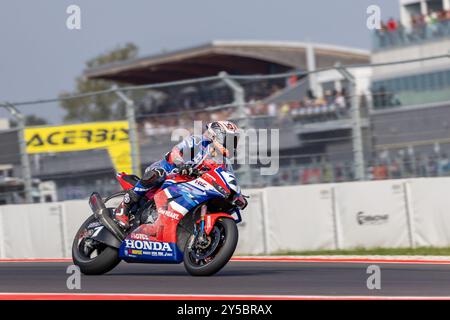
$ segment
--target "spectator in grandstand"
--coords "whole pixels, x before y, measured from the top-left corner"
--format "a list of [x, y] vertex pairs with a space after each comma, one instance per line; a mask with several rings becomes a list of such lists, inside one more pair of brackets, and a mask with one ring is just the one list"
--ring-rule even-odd
[[333, 168], [330, 162], [325, 158], [323, 158], [321, 165], [321, 182], [324, 183], [329, 183], [334, 181]]
[[450, 163], [447, 153], [446, 155], [445, 153], [440, 156], [438, 170], [439, 170], [438, 174], [439, 176], [443, 176], [448, 175], [448, 174], [450, 170]]
[[401, 44], [408, 43], [409, 41], [408, 34], [405, 27], [402, 23], [398, 22], [398, 26], [396, 34], [397, 34], [397, 37]]
[[334, 104], [336, 104], [336, 106], [340, 108], [344, 108], [346, 107], [346, 103], [345, 98], [342, 92], [337, 92], [335, 97]]
[[335, 97], [334, 95], [333, 97], [333, 91], [330, 90], [326, 90], [325, 92], [325, 96], [324, 97], [327, 105], [330, 105], [334, 103]]
[[317, 121], [323, 121], [327, 120], [327, 104], [325, 99], [321, 97], [315, 100], [314, 103], [315, 109], [314, 107], [315, 119]]
[[431, 176], [434, 177], [439, 175], [439, 165], [438, 156], [435, 154], [428, 156], [428, 160], [427, 167], [428, 165], [427, 172], [427, 176]]
[[290, 118], [290, 107], [289, 103], [283, 103], [280, 109], [280, 117], [281, 123], [287, 123]]
[[379, 47], [384, 47], [388, 45], [394, 45], [408, 42], [412, 42], [427, 38], [444, 35], [450, 33], [449, 26], [450, 14], [449, 10], [434, 11], [429, 11], [426, 15], [418, 14], [411, 16], [411, 28], [407, 28], [400, 22], [392, 18], [389, 19], [386, 24], [382, 22], [380, 30], [376, 30], [376, 39], [377, 37]]
[[345, 172], [345, 166], [341, 163], [336, 163], [335, 167], [334, 168], [334, 172], [335, 182], [341, 182], [346, 180], [344, 170]]
[[[187, 114], [182, 114], [178, 119], [178, 121], [177, 126], [183, 128], [187, 128], [191, 126], [192, 125], [192, 121], [191, 117]], [[198, 119], [201, 120], [201, 118]]]
[[398, 41], [398, 24], [396, 20], [392, 18], [390, 18], [387, 23], [387, 37], [390, 45], [395, 45]]
[[393, 18], [392, 17], [388, 20], [387, 25], [387, 31], [389, 32], [393, 32], [397, 31], [398, 27], [398, 25], [397, 21]]
[[268, 114], [270, 117], [274, 117], [277, 116], [278, 110], [276, 109], [278, 109], [276, 104], [274, 103], [270, 103], [268, 106]]
[[399, 162], [401, 165], [401, 170], [403, 177], [406, 177], [411, 175], [415, 170], [416, 163], [418, 163], [413, 153], [409, 152], [408, 153], [403, 150], [399, 150], [398, 153], [397, 158]]
[[384, 21], [381, 21], [380, 28], [381, 29], [376, 29], [376, 39], [378, 39], [378, 47], [382, 48], [386, 46], [386, 37], [387, 27]]
[[307, 95], [308, 99], [313, 100], [317, 99], [316, 98], [312, 89], [308, 89], [307, 91]]
[[373, 167], [373, 173], [372, 171], [373, 180], [383, 180], [388, 178], [388, 169], [387, 165], [379, 161], [377, 161]]
[[296, 75], [294, 75], [290, 76], [287, 80], [287, 87], [292, 87], [296, 85], [298, 80]]
[[270, 90], [270, 95], [274, 95], [275, 94], [281, 90], [280, 86], [276, 85], [278, 84], [273, 84]]
[[402, 173], [401, 166], [398, 160], [396, 159], [394, 159], [394, 160], [390, 162], [390, 164], [388, 168], [389, 172], [389, 178], [394, 179], [400, 178], [402, 177]]
[[257, 110], [258, 108], [256, 99], [253, 97], [250, 97], [246, 103], [245, 110], [246, 108], [246, 114], [253, 116], [257, 115]]
[[291, 117], [293, 117], [298, 114], [298, 112], [301, 107], [301, 102], [299, 101], [294, 101], [290, 103], [290, 113]]
[[418, 39], [423, 39], [425, 36], [426, 23], [424, 15], [417, 15], [416, 18], [415, 31], [417, 40]]
[[428, 166], [427, 156], [422, 154], [418, 154], [410, 157], [406, 157], [404, 166], [405, 170], [404, 173], [405, 173], [407, 177], [411, 177], [418, 176], [426, 177], [428, 174], [427, 166]]
[[438, 25], [438, 13], [435, 11], [431, 12], [429, 12], [425, 17], [425, 22], [427, 26], [427, 37], [437, 36], [439, 30]]
[[445, 11], [443, 15], [442, 23], [444, 27], [445, 33], [446, 35], [450, 34], [449, 25], [450, 27], [450, 9], [449, 9]]
[[336, 109], [337, 117], [340, 118], [341, 118], [347, 115], [347, 110], [345, 98], [342, 92], [337, 92], [334, 102], [335, 107], [336, 105]]
[[145, 121], [144, 125], [144, 129], [145, 133], [147, 136], [151, 136], [154, 135], [155, 132], [154, 129], [155, 128], [153, 123], [151, 121], [147, 120], [148, 121]]
[[211, 111], [210, 116], [211, 121], [219, 121], [219, 120], [221, 117], [221, 112], [219, 111], [214, 111], [216, 112], [212, 112]]
[[413, 30], [418, 27], [419, 23], [420, 15], [411, 15], [411, 25], [413, 29]]

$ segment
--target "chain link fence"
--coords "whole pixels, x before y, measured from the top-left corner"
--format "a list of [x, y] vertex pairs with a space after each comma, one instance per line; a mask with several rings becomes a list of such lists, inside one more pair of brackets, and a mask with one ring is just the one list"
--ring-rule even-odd
[[[141, 172], [153, 162], [158, 160], [178, 142], [171, 139], [172, 130], [184, 128], [192, 131], [194, 121], [208, 122], [220, 120], [234, 120], [244, 129], [265, 129], [270, 139], [271, 129], [278, 132], [278, 143], [261, 149], [259, 136], [256, 151], [246, 156], [253, 160], [235, 167], [238, 177], [244, 187], [257, 187], [416, 177], [445, 176], [450, 175], [450, 161], [448, 157], [450, 150], [450, 125], [446, 119], [450, 119], [450, 99], [441, 99], [438, 105], [432, 108], [414, 108], [409, 100], [402, 101], [405, 91], [426, 92], [431, 100], [420, 100], [423, 105], [437, 103], [428, 87], [418, 82], [419, 88], [403, 86], [396, 83], [384, 83], [380, 92], [380, 83], [371, 81], [372, 69], [390, 64], [342, 66], [312, 72], [296, 72], [259, 76], [236, 76], [223, 73], [214, 77], [140, 86], [123, 86], [75, 96], [63, 96], [58, 98], [23, 102], [11, 102], [20, 112], [32, 107], [37, 116], [41, 107], [58, 108], [65, 106], [69, 122], [127, 120], [130, 125], [133, 163]], [[91, 150], [75, 152], [30, 155], [27, 165], [19, 146], [20, 128], [0, 133], [0, 145], [4, 151], [0, 156], [0, 163], [11, 176], [20, 176], [25, 180], [32, 178], [55, 182], [59, 200], [84, 198], [95, 190], [105, 195], [118, 190], [111, 161], [105, 150]], [[268, 166], [276, 162], [278, 167], [277, 174], [262, 175], [260, 169]], [[28, 190], [19, 184], [17, 191], [4, 188], [1, 192], [23, 195]], [[436, 90], [450, 89], [450, 82], [444, 82]], [[23, 176], [23, 168], [29, 165], [31, 177]], [[439, 56], [432, 59], [443, 59], [449, 56]], [[411, 63], [416, 60], [397, 63]]]

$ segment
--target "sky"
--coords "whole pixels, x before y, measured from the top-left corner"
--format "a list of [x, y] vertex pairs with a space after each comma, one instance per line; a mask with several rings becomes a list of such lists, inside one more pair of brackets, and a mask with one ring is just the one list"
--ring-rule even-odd
[[[307, 41], [370, 49], [371, 45], [371, 34], [366, 25], [367, 15], [366, 10], [369, 5], [378, 5], [381, 9], [382, 20], [399, 16], [398, 0], [189, 0], [136, 0], [130, 1], [108, 0], [42, 0], [38, 1], [12, 0], [2, 0], [0, 10], [0, 101], [24, 101], [55, 97], [62, 92], [73, 91], [76, 77], [82, 74], [86, 60], [130, 41], [137, 45], [141, 56], [194, 46], [214, 40], [274, 40]], [[64, 112], [55, 104], [21, 107], [23, 112], [46, 118], [52, 123], [60, 123]], [[69, 30], [65, 25], [69, 15], [65, 10], [73, 3], [81, 8], [81, 30]], [[0, 118], [7, 114], [0, 110]]]

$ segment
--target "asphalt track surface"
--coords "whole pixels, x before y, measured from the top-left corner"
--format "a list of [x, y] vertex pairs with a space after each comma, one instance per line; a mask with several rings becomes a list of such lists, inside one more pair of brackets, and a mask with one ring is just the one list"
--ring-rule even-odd
[[[175, 295], [254, 295], [293, 296], [314, 296], [391, 297], [399, 296], [410, 297], [450, 297], [450, 264], [365, 263], [319, 262], [294, 262], [232, 261], [219, 273], [210, 277], [193, 277], [187, 274], [182, 265], [134, 264], [121, 263], [113, 271], [101, 276], [81, 276], [81, 290], [69, 290], [65, 284], [69, 275], [66, 271], [71, 262], [0, 262], [0, 293], [93, 293]], [[381, 290], [371, 290], [367, 289], [367, 266], [377, 264], [381, 269]]]

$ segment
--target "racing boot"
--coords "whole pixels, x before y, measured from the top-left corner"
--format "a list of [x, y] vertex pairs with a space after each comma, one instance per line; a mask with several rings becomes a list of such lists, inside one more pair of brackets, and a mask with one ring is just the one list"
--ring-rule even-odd
[[119, 205], [114, 211], [114, 219], [117, 224], [126, 231], [130, 226], [129, 221], [129, 212], [133, 205], [137, 203], [139, 201], [140, 197], [134, 190], [131, 189], [126, 192], [122, 201]]

